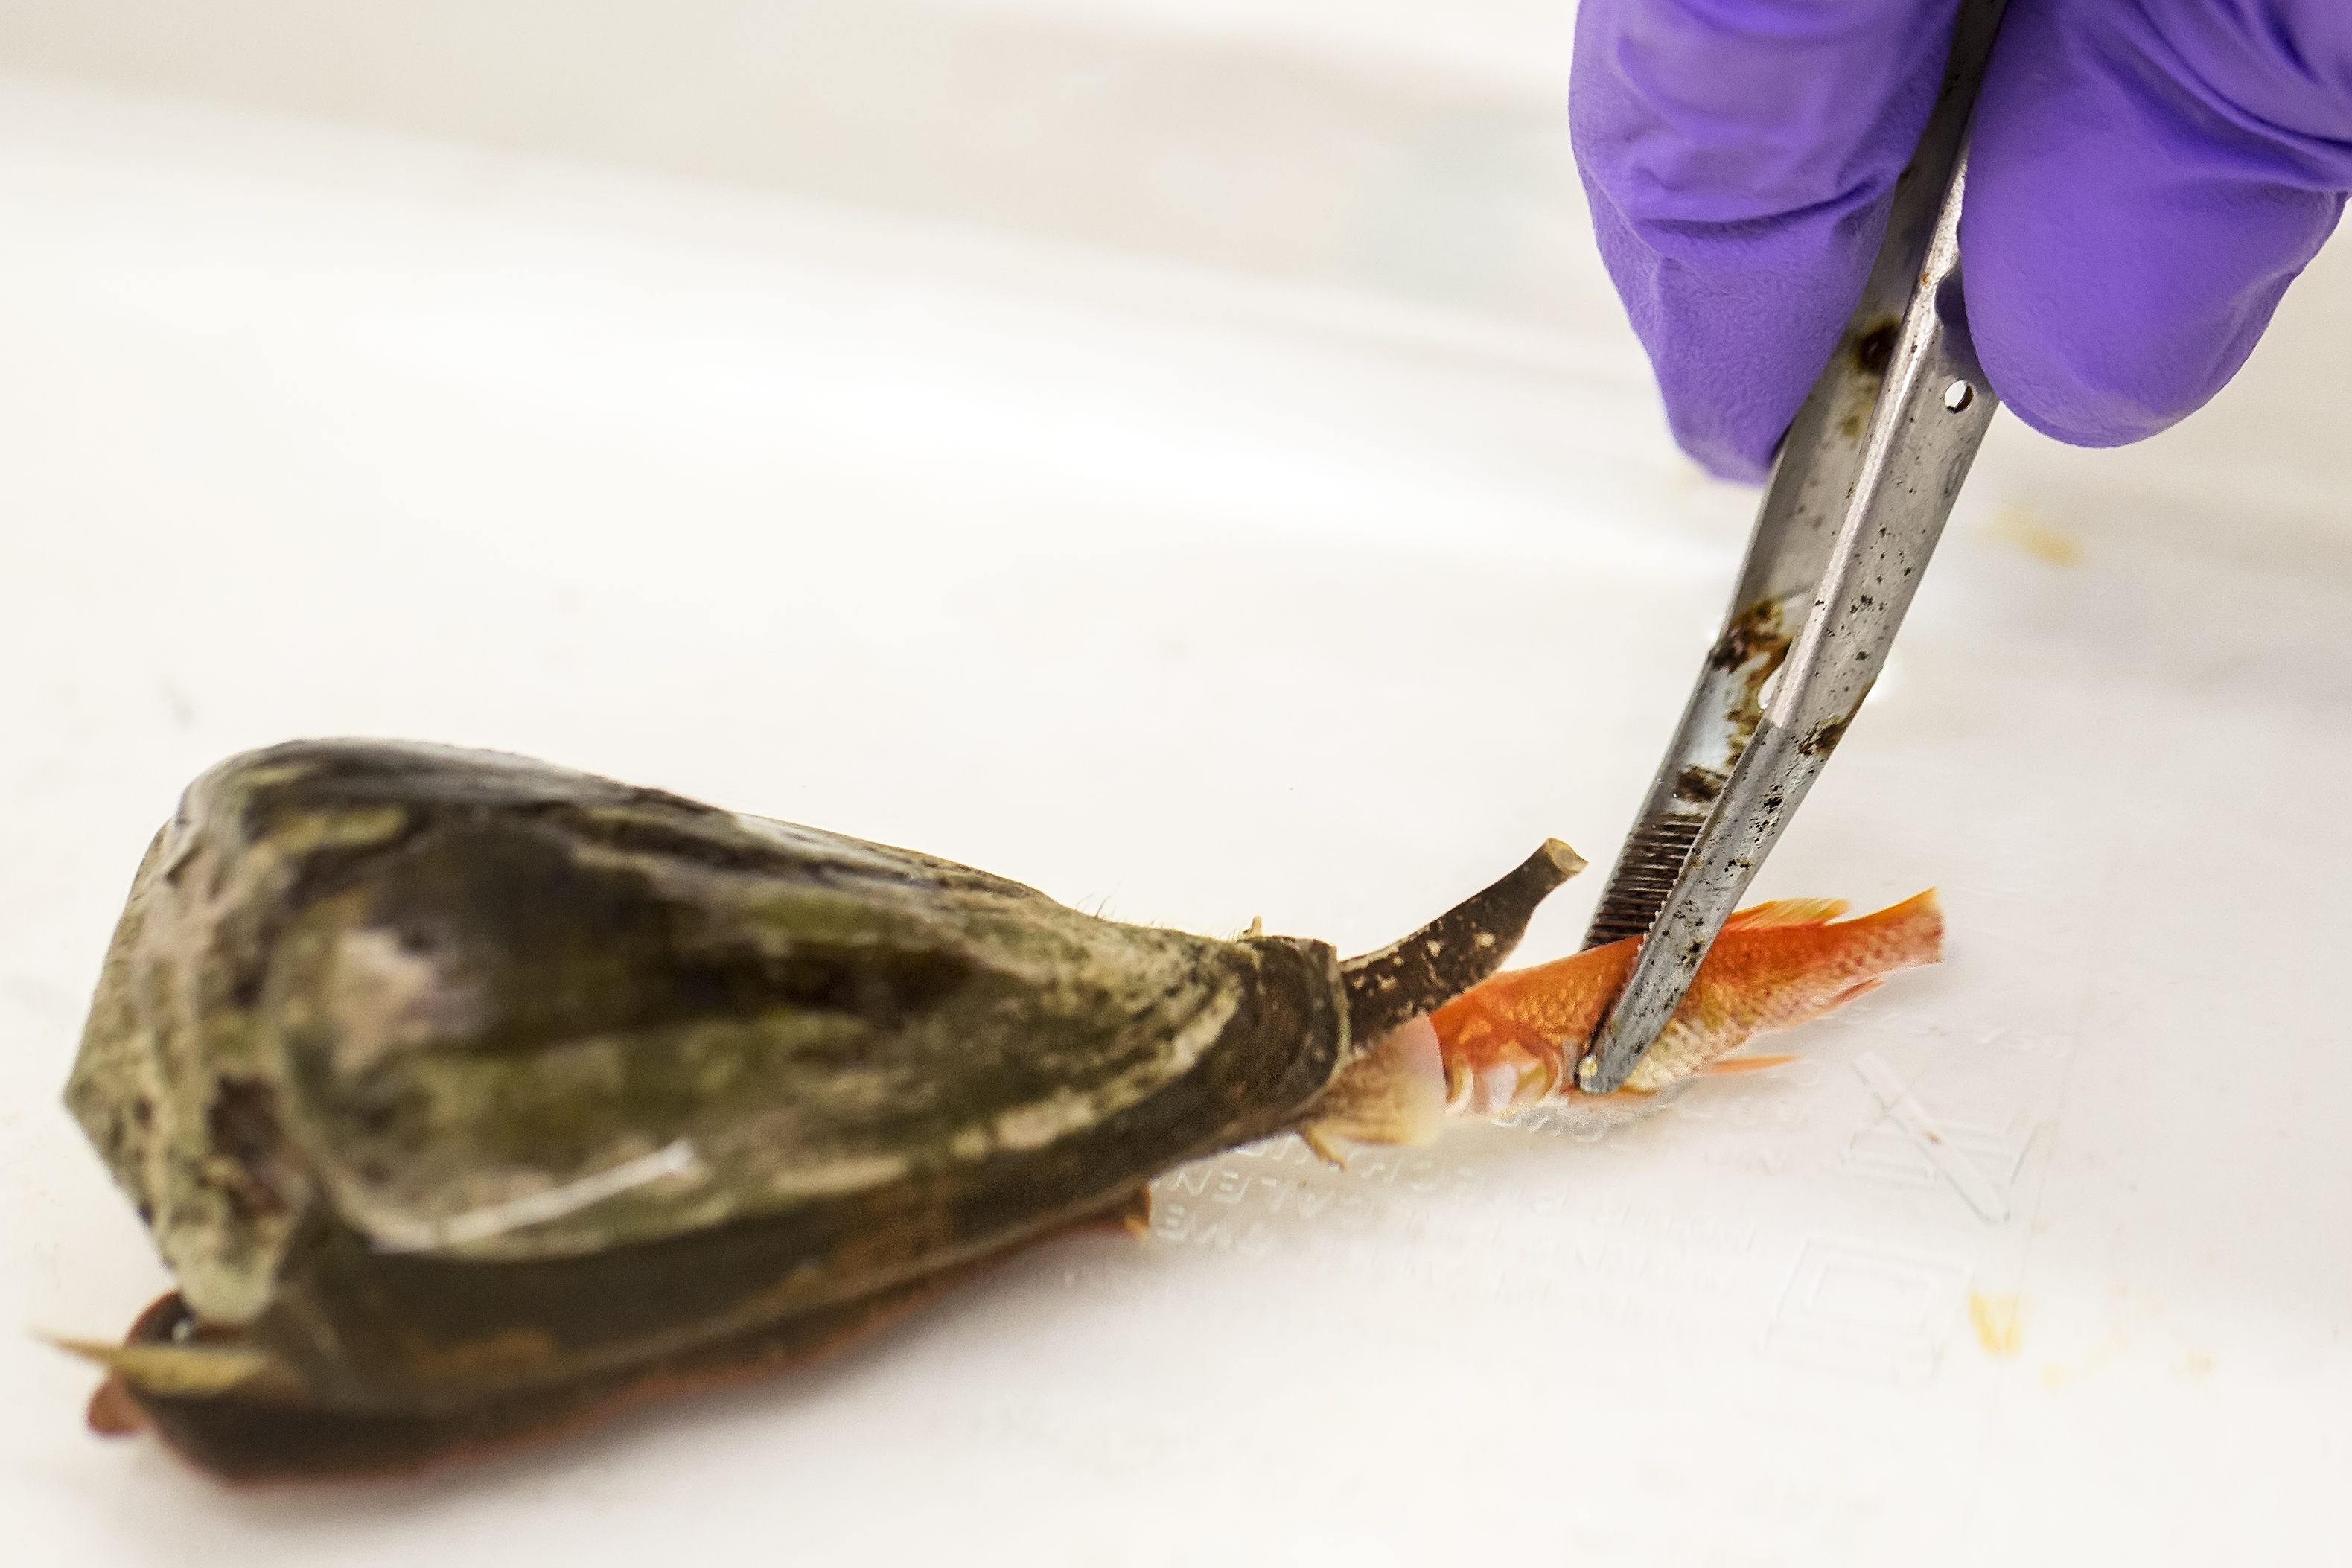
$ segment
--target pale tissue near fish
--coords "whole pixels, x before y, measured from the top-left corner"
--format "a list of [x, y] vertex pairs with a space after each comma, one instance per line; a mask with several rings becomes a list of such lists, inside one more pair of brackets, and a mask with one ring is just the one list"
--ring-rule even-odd
[[1321, 1151], [1326, 1135], [1363, 1142], [1424, 1143], [1433, 1139], [1444, 1116], [1505, 1117], [1540, 1107], [1569, 1121], [1569, 1131], [1601, 1131], [1653, 1113], [1666, 1093], [1699, 1076], [1754, 1071], [1792, 1059], [1786, 1056], [1736, 1058], [1731, 1054], [1759, 1035], [1817, 1018], [1875, 988], [1888, 973], [1940, 962], [1943, 924], [1934, 890], [1873, 914], [1842, 921], [1843, 900], [1799, 900], [1762, 904], [1737, 912], [1726, 922], [1684, 1002], [1622, 1089], [1596, 1098], [1576, 1089], [1574, 1068], [1632, 966], [1642, 939], [1630, 939], [1531, 968], [1497, 974], [1454, 1001], [1392, 1032], [1345, 1072], [1326, 1095], [1309, 1140]]
[[1299, 1128], [1302, 1138], [1327, 1162], [1342, 1163], [1340, 1153], [1328, 1140], [1423, 1146], [1435, 1142], [1448, 1112], [1445, 1069], [1440, 1039], [1428, 1014], [1407, 1020], [1342, 1072], [1317, 1104], [1315, 1121]]

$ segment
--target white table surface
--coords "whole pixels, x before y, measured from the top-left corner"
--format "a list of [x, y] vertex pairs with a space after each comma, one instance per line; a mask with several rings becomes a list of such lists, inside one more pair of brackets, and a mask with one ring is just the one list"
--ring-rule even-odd
[[[1950, 958], [1787, 1040], [1801, 1064], [1696, 1088], [1658, 1118], [1601, 1142], [1485, 1125], [1327, 1173], [1287, 1140], [1163, 1180], [1153, 1238], [1053, 1245], [817, 1373], [633, 1415], [577, 1441], [421, 1482], [233, 1494], [79, 1425], [91, 1376], [30, 1332], [114, 1333], [167, 1280], [58, 1099], [99, 959], [139, 850], [187, 778], [221, 755], [298, 734], [407, 735], [508, 749], [965, 859], [1120, 918], [1380, 944], [1560, 834], [1606, 866], [1713, 626], [1753, 501], [1679, 460], [1589, 261], [1553, 305], [1433, 303], [1299, 268], [1224, 266], [907, 210], [21, 73], [0, 79], [0, 1494], [9, 1561], [67, 1564], [642, 1562], [1916, 1563], [2323, 1561], [2351, 1544], [2352, 1054], [2338, 1008], [2346, 828], [2335, 798], [2352, 761], [2352, 517], [2335, 359], [2352, 347], [2352, 265], [2326, 256], [2240, 383], [2200, 421], [2132, 453], [2071, 454], [2000, 424], [1882, 686], [1757, 889], [1880, 902], [1941, 887]], [[1881, 1112], [1856, 1070], [1866, 1056], [1895, 1072], [1999, 1193], [2007, 1218], [1980, 1218]], [[1558, 896], [1526, 952], [1566, 952], [1598, 889], [1598, 870]]]

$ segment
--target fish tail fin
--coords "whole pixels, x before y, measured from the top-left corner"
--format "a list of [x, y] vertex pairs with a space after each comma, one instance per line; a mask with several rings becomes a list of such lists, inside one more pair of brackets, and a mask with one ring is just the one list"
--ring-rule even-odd
[[1887, 942], [1890, 950], [1881, 973], [1939, 963], [1943, 957], [1944, 921], [1937, 889], [1930, 888], [1908, 900], [1846, 923], [1851, 928], [1871, 928], [1873, 935]]

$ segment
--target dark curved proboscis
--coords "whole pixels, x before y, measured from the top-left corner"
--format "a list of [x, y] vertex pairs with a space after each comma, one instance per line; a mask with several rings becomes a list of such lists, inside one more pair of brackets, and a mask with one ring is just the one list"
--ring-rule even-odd
[[1415, 1016], [1435, 1010], [1496, 973], [1519, 942], [1536, 909], [1549, 894], [1586, 867], [1587, 862], [1563, 841], [1549, 839], [1516, 869], [1410, 935], [1381, 949], [1344, 962], [1340, 967], [1347, 997], [1351, 1050], [1362, 1050]]

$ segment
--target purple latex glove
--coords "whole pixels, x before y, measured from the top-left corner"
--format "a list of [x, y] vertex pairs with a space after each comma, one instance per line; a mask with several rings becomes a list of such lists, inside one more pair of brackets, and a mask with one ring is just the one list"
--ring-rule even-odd
[[[2352, 184], [2352, 0], [2011, 0], [1979, 100], [1960, 238], [1971, 331], [1989, 378], [2008, 406], [2035, 429], [2076, 445], [2117, 446], [2154, 434], [2203, 405], [2242, 364], [2288, 286], [2334, 229]], [[1656, 369], [1676, 437], [1688, 452], [1723, 477], [1759, 479], [1857, 300], [1885, 224], [1892, 187], [1925, 122], [1946, 57], [1956, 0], [1582, 0], [1571, 89], [1571, 124], [1602, 254]]]

